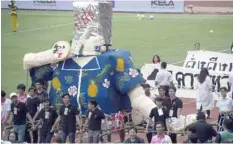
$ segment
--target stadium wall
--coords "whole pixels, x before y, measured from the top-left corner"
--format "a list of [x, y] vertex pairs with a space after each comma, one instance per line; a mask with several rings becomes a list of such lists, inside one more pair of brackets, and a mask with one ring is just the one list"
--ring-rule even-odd
[[[123, 1], [114, 0], [112, 1], [113, 7], [113, 11], [116, 12], [138, 12], [159, 13], [184, 13], [184, 0], [168, 0], [170, 1], [162, 0], [139, 0], [131, 1], [133, 0]], [[72, 4], [72, 0], [63, 1], [57, 0], [40, 0], [28, 1], [16, 0], [16, 4], [19, 9], [44, 10], [58, 10], [58, 11], [62, 10], [66, 10], [68, 11], [73, 10]], [[8, 8], [8, 4], [10, 4], [10, 0], [6, 0], [1, 2], [1, 8]]]

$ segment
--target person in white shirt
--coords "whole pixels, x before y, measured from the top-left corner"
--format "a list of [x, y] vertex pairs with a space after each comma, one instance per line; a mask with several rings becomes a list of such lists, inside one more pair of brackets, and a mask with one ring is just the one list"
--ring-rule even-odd
[[169, 91], [169, 87], [173, 85], [173, 82], [171, 73], [166, 70], [167, 64], [166, 62], [162, 62], [161, 64], [161, 68], [157, 74], [155, 80], [155, 85], [162, 86], [164, 87], [166, 97], [167, 96], [169, 96], [168, 91]]
[[11, 100], [6, 98], [6, 96], [5, 98], [6, 94], [5, 91], [1, 90], [1, 128], [2, 138], [3, 140], [7, 140], [7, 135], [8, 135], [10, 131], [4, 131], [5, 126], [8, 122], [7, 119], [10, 115], [11, 105]]
[[233, 100], [233, 74], [229, 76], [229, 80], [228, 81], [231, 87], [231, 96]]
[[218, 132], [220, 132], [224, 130], [222, 126], [223, 121], [227, 118], [229, 118], [227, 119], [231, 118], [229, 114], [232, 112], [233, 112], [233, 100], [227, 97], [227, 88], [225, 87], [223, 87], [220, 89], [221, 93], [221, 97], [218, 101], [216, 105], [216, 107], [217, 107], [219, 111], [218, 122]]
[[210, 112], [214, 107], [214, 97], [212, 91], [213, 87], [211, 77], [210, 79], [209, 73], [207, 68], [202, 68], [198, 77], [198, 82], [197, 86], [198, 92], [196, 100], [196, 107], [198, 111], [206, 110], [207, 114], [207, 119], [211, 119]]

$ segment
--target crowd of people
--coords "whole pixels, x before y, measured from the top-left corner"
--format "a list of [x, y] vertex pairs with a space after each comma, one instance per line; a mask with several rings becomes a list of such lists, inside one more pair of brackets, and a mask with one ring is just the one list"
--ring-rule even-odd
[[[18, 93], [10, 93], [9, 98], [11, 99], [7, 99], [5, 91], [1, 90], [1, 102], [2, 110], [1, 114], [2, 140], [14, 143], [20, 143], [24, 142], [33, 143], [65, 143], [68, 137], [70, 143], [75, 143], [77, 131], [82, 134], [88, 129], [88, 143], [99, 143], [100, 139], [102, 142], [104, 138], [99, 136], [103, 133], [103, 121], [107, 122], [108, 121], [106, 116], [98, 106], [97, 101], [89, 101], [88, 106], [88, 111], [85, 117], [85, 121], [84, 124], [78, 108], [70, 104], [70, 95], [66, 93], [62, 95], [63, 104], [57, 110], [51, 103], [43, 81], [37, 81], [34, 86], [29, 88], [27, 93], [25, 84], [19, 84], [17, 87]], [[211, 111], [214, 107], [213, 85], [207, 68], [203, 68], [200, 72], [198, 79], [196, 103], [197, 115], [197, 122], [186, 127], [187, 137], [188, 139], [184, 143], [201, 143], [212, 142], [214, 141], [218, 143], [226, 142], [233, 143], [233, 99], [227, 97], [228, 90], [225, 86], [220, 89], [220, 98], [217, 102], [216, 106], [219, 112], [217, 129], [214, 129], [212, 125], [207, 123], [206, 119], [212, 119], [211, 115]], [[179, 118], [182, 114], [183, 104], [182, 100], [176, 94], [177, 89], [174, 85], [171, 73], [167, 71], [167, 62], [160, 62], [160, 57], [156, 54], [152, 60], [153, 64], [161, 64], [161, 69], [157, 74], [155, 81], [155, 85], [158, 89], [158, 95], [155, 95], [151, 90], [151, 86], [146, 83], [141, 83], [145, 91], [145, 95], [151, 98], [155, 102], [156, 106], [151, 112], [145, 128], [145, 132], [147, 137], [147, 142], [155, 144], [156, 143], [177, 143], [177, 134], [168, 132], [168, 125], [167, 125], [169, 118]], [[137, 136], [137, 129], [134, 127], [130, 128], [128, 132], [128, 138], [125, 138], [125, 130], [121, 128], [125, 128], [125, 123], [131, 119], [128, 115], [127, 111], [121, 111], [114, 115], [121, 122], [114, 129], [119, 131], [120, 142], [125, 143], [143, 143], [146, 141]], [[229, 79], [229, 83], [233, 94], [233, 74]], [[112, 141], [109, 136], [107, 141]], [[198, 47], [198, 43], [194, 45]], [[206, 110], [206, 114], [202, 112]], [[111, 128], [107, 127], [108, 131]]]

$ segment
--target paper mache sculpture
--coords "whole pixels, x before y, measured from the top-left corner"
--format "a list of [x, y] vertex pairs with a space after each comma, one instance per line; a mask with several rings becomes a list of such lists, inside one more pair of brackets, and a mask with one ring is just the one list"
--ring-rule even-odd
[[[103, 111], [107, 114], [117, 113], [118, 111], [132, 108], [137, 111], [137, 115], [141, 117], [144, 116], [148, 117], [152, 109], [156, 106], [153, 101], [144, 94], [144, 90], [140, 85], [143, 79], [142, 77], [134, 67], [129, 51], [118, 49], [109, 49], [105, 46], [111, 44], [112, 14], [112, 8], [111, 3], [105, 2], [79, 2], [73, 2], [74, 10], [74, 18], [75, 34], [71, 44], [64, 41], [57, 41], [50, 50], [37, 53], [29, 53], [24, 56], [24, 69], [30, 70], [30, 75], [33, 83], [38, 80], [51, 81], [51, 86], [49, 94], [49, 97], [54, 105], [61, 102], [61, 98], [60, 97], [62, 93], [69, 93], [71, 97], [71, 103], [77, 106], [84, 115], [87, 110], [87, 105], [89, 100], [96, 100]], [[136, 123], [141, 122], [135, 120]]]

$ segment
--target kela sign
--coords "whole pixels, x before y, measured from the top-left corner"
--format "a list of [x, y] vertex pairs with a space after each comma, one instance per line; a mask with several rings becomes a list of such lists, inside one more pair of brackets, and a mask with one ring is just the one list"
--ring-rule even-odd
[[173, 0], [165, 1], [167, 0], [151, 0], [151, 6], [152, 8], [159, 7], [175, 7]]

